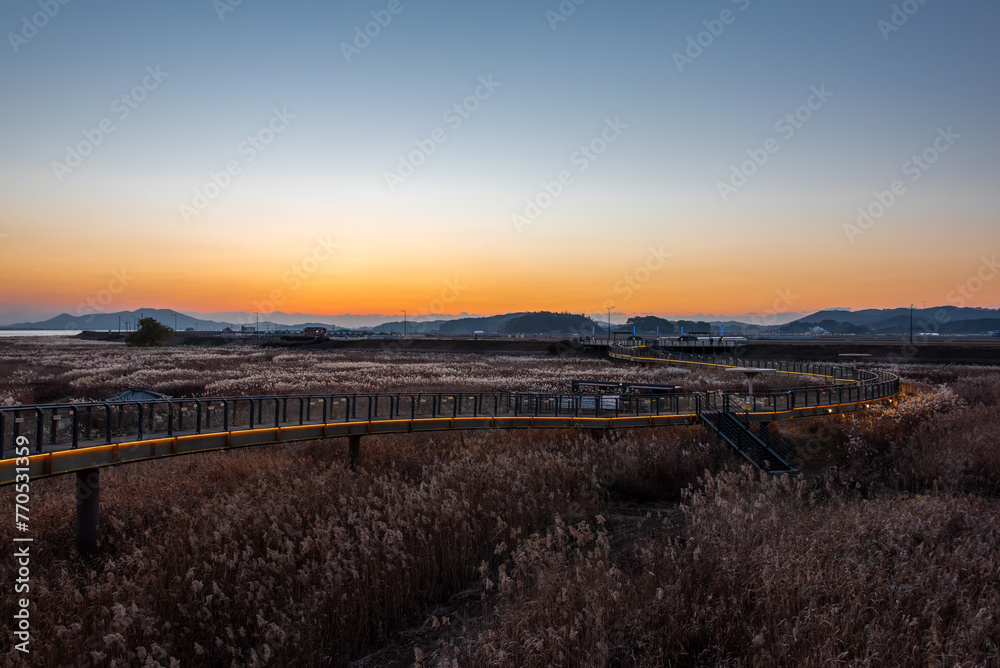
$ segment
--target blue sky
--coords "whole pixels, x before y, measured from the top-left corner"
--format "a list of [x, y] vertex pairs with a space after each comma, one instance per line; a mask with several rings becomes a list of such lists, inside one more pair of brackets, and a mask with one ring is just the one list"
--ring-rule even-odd
[[[968, 279], [995, 248], [1000, 135], [997, 129], [1000, 53], [995, 34], [1000, 6], [986, 1], [708, 2], [459, 2], [243, 3], [45, 2], [14, 0], [0, 11], [5, 40], [0, 70], [7, 98], [0, 112], [0, 192], [6, 205], [0, 221], [0, 272], [7, 310], [56, 312], [101, 289], [110, 270], [126, 262], [138, 277], [109, 307], [153, 306], [197, 310], [250, 310], [256, 295], [284, 289], [290, 310], [322, 313], [393, 312], [401, 301], [416, 311], [433, 300], [443, 282], [459, 275], [470, 287], [449, 307], [459, 313], [546, 308], [598, 313], [611, 300], [620, 314], [746, 313], [764, 311], [782, 288], [800, 295], [793, 310], [819, 309], [829, 305], [896, 306], [916, 300], [942, 304], [954, 284]], [[280, 279], [324, 235], [334, 235], [342, 251], [292, 294]], [[905, 180], [905, 191], [872, 226], [852, 236], [850, 226], [894, 180]], [[915, 182], [904, 176], [904, 164], [946, 131], [957, 138]], [[183, 208], [233, 159], [241, 166], [205, 209], [184, 217]], [[777, 148], [735, 192], [720, 196], [720, 184], [771, 139]], [[672, 259], [628, 295], [619, 288], [657, 246], [668, 248]], [[106, 120], [115, 126], [70, 173], [53, 166]], [[553, 202], [521, 228], [511, 222], [524, 212], [564, 170], [573, 178]], [[440, 140], [411, 175], [392, 189], [386, 177], [437, 131]], [[268, 126], [276, 111], [290, 121], [250, 162], [242, 142]], [[622, 130], [583, 171], [576, 151], [601, 136], [610, 121]], [[778, 130], [781, 119], [808, 103], [815, 89], [830, 93], [791, 134]], [[122, 119], [120, 98], [142, 84], [150, 68], [165, 74]], [[347, 59], [343, 45], [378, 17], [392, 19]], [[473, 97], [483, 80], [495, 83], [457, 125], [447, 111]], [[977, 293], [975, 306], [997, 306], [1000, 290], [990, 282]], [[52, 16], [33, 35], [29, 24], [47, 5]], [[677, 53], [695, 56], [678, 68]]]

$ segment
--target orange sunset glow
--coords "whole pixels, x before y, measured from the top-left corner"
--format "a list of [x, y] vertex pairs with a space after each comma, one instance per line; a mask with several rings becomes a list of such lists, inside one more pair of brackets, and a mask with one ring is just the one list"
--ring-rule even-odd
[[[790, 61], [779, 43], [761, 47], [748, 33], [733, 34], [690, 64], [675, 58], [676, 43], [685, 44], [684, 20], [664, 16], [648, 22], [647, 52], [639, 61], [627, 50], [569, 51], [562, 40], [600, 40], [602, 10], [569, 26], [509, 24], [527, 46], [519, 53], [471, 46], [460, 60], [422, 51], [426, 73], [407, 80], [394, 65], [413, 56], [404, 43], [386, 37], [349, 63], [332, 43], [330, 58], [299, 60], [276, 48], [250, 80], [237, 60], [214, 58], [267, 24], [263, 16], [240, 12], [249, 34], [210, 24], [197, 28], [206, 39], [186, 51], [152, 33], [124, 59], [93, 53], [80, 64], [62, 56], [82, 28], [61, 20], [18, 53], [8, 72], [12, 89], [36, 92], [2, 111], [8, 139], [1, 159], [0, 278], [4, 287], [3, 311], [49, 317], [61, 313], [163, 308], [191, 312], [338, 314], [492, 314], [539, 309], [614, 316], [711, 314], [740, 317], [780, 310], [792, 317], [831, 307], [888, 308], [915, 304], [993, 307], [1000, 303], [1000, 280], [985, 280], [963, 295], [956, 288], [976, 279], [997, 253], [995, 178], [1000, 139], [987, 105], [970, 102], [994, 86], [956, 78], [947, 61], [926, 62], [913, 77], [910, 68], [923, 54], [919, 27], [885, 40], [877, 30], [860, 52], [829, 61], [820, 47]], [[825, 24], [847, 40], [879, 12], [861, 4]], [[976, 46], [956, 44], [955, 62], [975, 61]], [[571, 68], [549, 71], [536, 63], [559, 61], [577, 52]], [[757, 7], [748, 20], [794, 21]], [[114, 36], [117, 23], [105, 21], [86, 28]], [[789, 67], [780, 77], [765, 75], [770, 62]], [[116, 271], [129, 277], [109, 292]], [[73, 104], [51, 105], [54, 91]], [[897, 97], [885, 96], [888, 79]]]

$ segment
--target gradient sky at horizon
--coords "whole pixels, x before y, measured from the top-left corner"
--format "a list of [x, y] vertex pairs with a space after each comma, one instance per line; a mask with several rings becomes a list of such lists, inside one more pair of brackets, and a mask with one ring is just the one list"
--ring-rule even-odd
[[[388, 15], [389, 0], [341, 3], [198, 0], [186, 3], [9, 0], [0, 11], [0, 74], [6, 99], [0, 110], [0, 309], [41, 315], [75, 311], [94, 298], [106, 312], [147, 306], [200, 312], [277, 310], [306, 313], [494, 313], [541, 309], [626, 315], [744, 314], [920, 305], [1000, 306], [1000, 280], [994, 280], [1000, 194], [1000, 42], [995, 38], [1000, 6], [985, 0], [849, 0], [837, 3], [747, 0], [703, 2], [513, 1], [502, 3], [399, 0], [400, 13]], [[718, 186], [771, 140], [775, 153], [723, 199]], [[231, 160], [241, 169], [203, 210], [182, 212]], [[412, 174], [391, 188], [385, 177], [438, 131], [439, 141]], [[114, 126], [71, 172], [54, 169], [105, 120]], [[535, 219], [514, 223], [562, 172], [573, 178]], [[857, 228], [859, 207], [879, 212], [877, 196], [899, 180], [901, 195], [865, 229]], [[347, 60], [342, 47], [376, 18], [392, 20]], [[122, 97], [150, 78], [149, 70], [167, 73], [124, 118]], [[244, 143], [270, 124], [280, 111], [272, 143], [255, 150]], [[478, 91], [483, 97], [459, 124], [452, 108]], [[591, 159], [577, 152], [603, 134], [615, 140]], [[700, 38], [705, 47], [679, 70], [674, 56]], [[908, 161], [935, 146], [944, 150], [925, 170]], [[794, 127], [781, 120], [812, 100], [808, 119]], [[53, 15], [34, 33], [27, 27], [46, 6]], [[564, 21], [552, 23], [561, 6], [576, 8]]]

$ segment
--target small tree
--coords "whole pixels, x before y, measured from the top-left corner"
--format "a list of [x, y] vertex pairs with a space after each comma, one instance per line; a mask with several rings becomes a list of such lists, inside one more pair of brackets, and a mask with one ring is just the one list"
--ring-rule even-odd
[[154, 317], [140, 319], [137, 330], [125, 336], [125, 345], [146, 347], [155, 346], [162, 346], [169, 342], [173, 336], [173, 330], [161, 324]]

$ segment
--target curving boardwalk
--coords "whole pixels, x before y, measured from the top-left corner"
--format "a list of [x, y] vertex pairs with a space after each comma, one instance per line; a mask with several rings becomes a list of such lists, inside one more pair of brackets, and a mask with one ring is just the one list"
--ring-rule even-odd
[[[697, 424], [711, 411], [735, 412], [748, 421], [763, 422], [852, 411], [897, 395], [900, 380], [889, 372], [809, 363], [794, 363], [670, 352], [643, 344], [612, 346], [609, 356], [626, 362], [717, 368], [746, 367], [773, 369], [775, 373], [822, 378], [825, 384], [757, 392], [752, 396], [740, 390], [709, 393], [676, 393], [657, 395], [498, 393], [398, 393], [302, 395], [184, 399], [0, 407], [0, 487], [15, 482], [15, 468], [27, 468], [32, 479], [168, 456], [230, 448], [317, 439], [429, 431], [531, 428], [570, 429], [612, 429]], [[16, 464], [14, 446], [19, 437], [29, 450], [26, 463]]]
[[753, 396], [737, 391], [731, 391], [707, 396], [707, 402], [737, 402], [746, 410], [750, 419], [758, 421], [769, 421], [857, 410], [867, 407], [870, 403], [892, 398], [899, 393], [899, 378], [891, 372], [813, 363], [783, 362], [743, 358], [733, 355], [702, 355], [673, 352], [643, 343], [613, 346], [608, 353], [610, 357], [625, 361], [721, 369], [734, 368], [768, 369], [777, 374], [818, 378], [825, 382], [821, 385], [813, 385], [787, 389], [757, 391]]
[[809, 363], [791, 363], [672, 352], [638, 340], [609, 348], [610, 358], [633, 364], [660, 364], [714, 368], [770, 369], [773, 373], [820, 378], [820, 385], [748, 393], [739, 390], [705, 393], [628, 394], [474, 393], [459, 392], [301, 395], [183, 399], [0, 407], [0, 486], [11, 485], [26, 475], [31, 479], [77, 473], [78, 543], [84, 553], [95, 553], [99, 469], [165, 457], [248, 446], [347, 437], [351, 467], [359, 461], [361, 436], [430, 431], [504, 429], [616, 429], [703, 424], [733, 446], [756, 467], [775, 472], [793, 471], [787, 446], [766, 427], [771, 421], [852, 411], [894, 397], [899, 391], [899, 378], [888, 372]]

